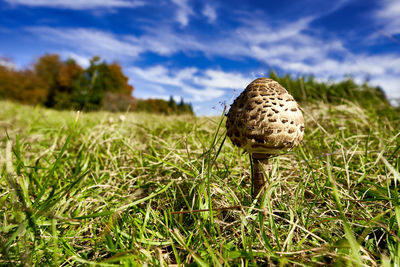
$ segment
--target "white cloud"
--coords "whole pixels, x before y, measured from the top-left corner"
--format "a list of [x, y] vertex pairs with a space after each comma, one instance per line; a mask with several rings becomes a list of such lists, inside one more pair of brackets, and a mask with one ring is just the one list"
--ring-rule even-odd
[[392, 98], [396, 99], [400, 99], [400, 79], [397, 77], [390, 75], [380, 75], [382, 76], [378, 76], [371, 79], [370, 82], [372, 85], [379, 86], [385, 89], [385, 93], [391, 97]]
[[72, 0], [74, 1], [68, 0], [4, 0], [8, 3], [14, 5], [23, 5], [35, 7], [46, 7], [68, 9], [75, 9], [77, 10], [82, 9], [105, 8], [103, 7], [114, 8], [133, 8], [143, 6], [145, 5], [145, 2], [140, 0], [133, 0], [135, 1], [129, 0]]
[[0, 66], [7, 68], [5, 69], [13, 70], [17, 69], [17, 66], [10, 60], [3, 58], [0, 57]]
[[180, 23], [182, 27], [184, 27], [188, 25], [189, 21], [189, 16], [193, 15], [194, 13], [191, 7], [189, 6], [188, 1], [189, 0], [172, 0], [173, 3], [177, 5], [178, 8], [176, 12], [176, 18], [175, 16], [176, 21]]
[[103, 56], [109, 56], [119, 58], [135, 58], [145, 52], [152, 52], [166, 57], [178, 52], [205, 51], [207, 47], [192, 36], [184, 34], [179, 34], [175, 33], [169, 28], [162, 27], [157, 29], [153, 28], [145, 28], [146, 33], [141, 36], [128, 35], [124, 36], [114, 34], [96, 29], [84, 28], [63, 28], [41, 27], [28, 27], [28, 31], [45, 40], [63, 45], [71, 47], [78, 51], [83, 51], [93, 55], [96, 54]]
[[[299, 35], [304, 39], [304, 36], [299, 34], [306, 29], [307, 29], [310, 23], [313, 19], [313, 17], [306, 17], [290, 23], [282, 25], [283, 26], [272, 28], [267, 24], [263, 21], [258, 20], [248, 21], [250, 20], [243, 21], [243, 26], [239, 27], [234, 33], [236, 37], [241, 39], [243, 41], [251, 43], [255, 45], [265, 43], [269, 43], [278, 42], [290, 38], [299, 37]], [[299, 39], [295, 41], [300, 41]]]
[[224, 95], [226, 91], [210, 87], [199, 89], [195, 89], [191, 87], [187, 86], [183, 86], [182, 90], [187, 93], [191, 96], [188, 100], [196, 102], [201, 102], [215, 99]]
[[146, 31], [142, 36], [138, 37], [131, 36], [129, 39], [138, 44], [139, 46], [144, 47], [149, 51], [162, 55], [166, 55], [167, 56], [177, 52], [198, 51], [204, 51], [206, 48], [203, 43], [198, 41], [194, 36], [188, 34], [180, 33], [175, 32], [174, 30], [168, 27], [164, 26], [157, 27], [148, 27], [143, 29]]
[[226, 72], [219, 70], [207, 69], [202, 76], [193, 77], [193, 80], [196, 84], [207, 87], [220, 88], [238, 89], [242, 89], [246, 87], [248, 83], [252, 80], [250, 77], [244, 77], [241, 73], [233, 72]]
[[159, 85], [153, 84], [149, 86], [153, 89], [154, 89], [155, 92], [160, 93], [166, 93], [166, 92], [165, 88]]
[[220, 70], [207, 69], [203, 71], [193, 67], [189, 67], [177, 70], [172, 70], [160, 65], [156, 65], [145, 69], [134, 67], [128, 69], [128, 73], [129, 73], [136, 77], [146, 81], [148, 85], [142, 83], [142, 86], [152, 87], [155, 84], [160, 84], [181, 89], [186, 96], [184, 98], [190, 101], [197, 102], [202, 102], [216, 99], [223, 96], [227, 90], [224, 89], [243, 89], [252, 79], [237, 73], [229, 72], [224, 72]]
[[333, 59], [328, 58], [320, 61], [314, 64], [302, 62], [286, 62], [276, 59], [275, 64], [281, 64], [282, 69], [292, 72], [307, 74], [314, 74], [321, 77], [341, 77], [348, 74], [355, 76], [362, 76], [371, 75], [372, 77], [376, 77], [390, 74], [394, 76], [400, 76], [400, 70], [395, 66], [400, 66], [400, 57], [393, 54], [389, 54], [378, 56], [362, 55], [354, 55], [343, 60]]
[[119, 58], [128, 56], [131, 57], [136, 57], [145, 50], [143, 48], [131, 41], [127, 40], [120, 36], [117, 36], [113, 34], [98, 30], [81, 28], [64, 28], [36, 27], [32, 27], [27, 30], [42, 38], [50, 41], [71, 47], [79, 51], [91, 54], [92, 55], [100, 55], [103, 57]]
[[385, 34], [395, 35], [396, 34], [400, 34], [400, 1], [396, 0], [383, 0], [381, 1], [380, 2], [381, 8], [376, 12], [375, 16], [378, 21], [378, 23]]
[[[228, 40], [239, 39], [240, 47], [233, 47], [237, 56], [241, 51], [244, 56], [250, 57], [256, 60], [270, 64], [277, 60], [282, 60], [289, 63], [298, 63], [305, 60], [312, 61], [321, 61], [326, 59], [330, 53], [346, 53], [346, 49], [343, 46], [342, 42], [338, 40], [325, 40], [306, 32], [313, 18], [307, 17], [282, 26], [272, 28], [263, 22], [256, 21], [252, 24], [248, 24], [236, 30], [234, 35], [230, 36]], [[221, 49], [227, 49], [225, 46]], [[217, 51], [221, 53], [222, 51]]]
[[90, 63], [90, 58], [88, 57], [82, 56], [77, 54], [73, 52], [67, 51], [68, 52], [63, 52], [59, 53], [64, 57], [66, 58], [70, 58], [74, 60], [75, 60], [76, 63], [82, 67], [85, 68], [89, 67]]
[[[308, 17], [280, 27], [271, 27], [264, 22], [258, 21], [254, 21], [251, 23], [247, 21], [239, 28], [224, 32], [212, 38], [205, 36], [194, 37], [183, 33], [176, 33], [169, 31], [162, 31], [168, 34], [161, 39], [165, 41], [158, 47], [162, 47], [164, 51], [198, 52], [204, 53], [208, 57], [218, 56], [235, 59], [246, 58], [252, 58], [260, 62], [271, 64], [275, 58], [287, 60], [289, 62], [296, 61], [311, 60], [318, 61], [327, 58], [330, 53], [347, 53], [341, 41], [335, 40], [323, 40], [306, 32], [312, 19]], [[152, 37], [159, 37], [159, 35], [141, 37], [151, 43]], [[171, 41], [173, 35], [175, 41]]]
[[174, 72], [169, 71], [165, 66], [157, 65], [146, 69], [142, 69], [137, 67], [133, 67], [127, 70], [137, 75], [144, 80], [151, 81], [152, 83], [168, 85], [172, 86], [181, 87], [185, 85], [185, 81], [193, 77], [198, 70], [195, 68], [185, 68], [178, 71]]
[[214, 23], [217, 18], [217, 14], [215, 8], [212, 6], [208, 4], [206, 4], [203, 9], [202, 13], [207, 19], [209, 23]]
[[141, 78], [155, 83], [181, 87], [188, 87], [187, 84], [192, 84], [201, 87], [225, 89], [233, 89], [244, 88], [253, 79], [250, 77], [244, 77], [242, 74], [234, 72], [225, 72], [221, 70], [207, 69], [203, 71], [193, 67], [188, 67], [178, 70], [171, 70], [164, 66], [160, 65], [156, 65], [145, 69], [134, 67], [128, 69], [129, 72], [133, 73]]

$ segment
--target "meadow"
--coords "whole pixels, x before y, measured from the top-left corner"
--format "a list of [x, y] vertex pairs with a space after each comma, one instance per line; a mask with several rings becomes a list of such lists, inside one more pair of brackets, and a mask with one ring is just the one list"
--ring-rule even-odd
[[110, 113], [106, 112], [78, 113], [70, 111], [57, 111], [2, 101], [0, 112], [0, 224], [0, 265], [32, 265], [161, 266], [185, 265], [216, 266], [292, 265], [299, 266], [331, 265], [370, 266], [400, 264], [400, 202], [398, 188], [400, 181], [400, 112], [388, 106], [384, 111], [342, 99], [335, 104], [320, 100], [302, 104], [306, 125], [305, 136], [301, 146], [288, 153], [272, 159], [272, 171], [268, 178], [270, 182], [263, 199], [258, 202], [251, 200], [251, 169], [249, 156], [233, 146], [225, 134], [224, 117], [196, 117], [188, 115], [157, 115], [145, 113]]

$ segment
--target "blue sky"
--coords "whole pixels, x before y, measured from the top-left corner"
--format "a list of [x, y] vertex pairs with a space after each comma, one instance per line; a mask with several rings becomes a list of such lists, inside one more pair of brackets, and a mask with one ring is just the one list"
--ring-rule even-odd
[[[150, 1], [138, 0], [0, 0], [0, 57], [11, 58], [17, 68], [27, 67], [44, 53], [58, 53], [64, 58], [73, 57], [81, 66], [86, 66], [92, 56], [98, 55], [110, 62], [117, 60], [135, 88], [134, 96], [141, 98], [168, 98], [172, 95], [178, 100], [182, 97], [193, 104], [195, 111], [198, 115], [220, 114], [223, 103], [230, 103], [246, 85], [254, 79], [266, 75], [272, 68], [281, 74], [289, 73], [293, 75], [313, 74], [320, 80], [339, 80], [351, 74], [359, 83], [368, 78], [371, 84], [380, 85], [390, 98], [400, 98], [400, 0], [348, 0], [326, 1], [315, 0], [281, 1], [156, 0]], [[9, 64], [1, 59], [0, 64]]]

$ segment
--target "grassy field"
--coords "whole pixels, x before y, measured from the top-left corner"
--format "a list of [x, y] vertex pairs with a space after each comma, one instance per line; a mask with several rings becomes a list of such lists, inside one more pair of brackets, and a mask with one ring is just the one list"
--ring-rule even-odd
[[188, 116], [166, 116], [135, 113], [87, 113], [61, 112], [0, 102], [0, 215], [0, 265], [53, 265], [140, 266], [146, 264], [151, 266], [184, 265], [242, 266], [265, 265], [363, 265], [368, 266], [400, 264], [400, 197], [398, 191], [400, 180], [400, 113], [392, 109], [378, 113], [347, 101], [337, 106], [320, 102], [303, 106], [306, 125], [305, 139], [302, 146], [289, 153], [273, 159], [269, 187], [261, 203], [252, 203], [249, 157], [233, 146], [225, 136], [223, 117], [199, 118]]

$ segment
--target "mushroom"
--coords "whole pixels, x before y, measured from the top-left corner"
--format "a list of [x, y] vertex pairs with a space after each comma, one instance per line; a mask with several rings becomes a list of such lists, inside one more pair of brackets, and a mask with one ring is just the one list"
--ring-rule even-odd
[[227, 115], [227, 121], [226, 123], [227, 133], [233, 144], [244, 149], [244, 151], [251, 155], [253, 163], [253, 187], [252, 196], [254, 200], [268, 186], [263, 173], [263, 168], [267, 174], [270, 170], [268, 163], [269, 158], [290, 150], [302, 141], [305, 127], [303, 116], [299, 106], [293, 97], [277, 82], [268, 78], [258, 78], [249, 84], [246, 88], [234, 101]]

